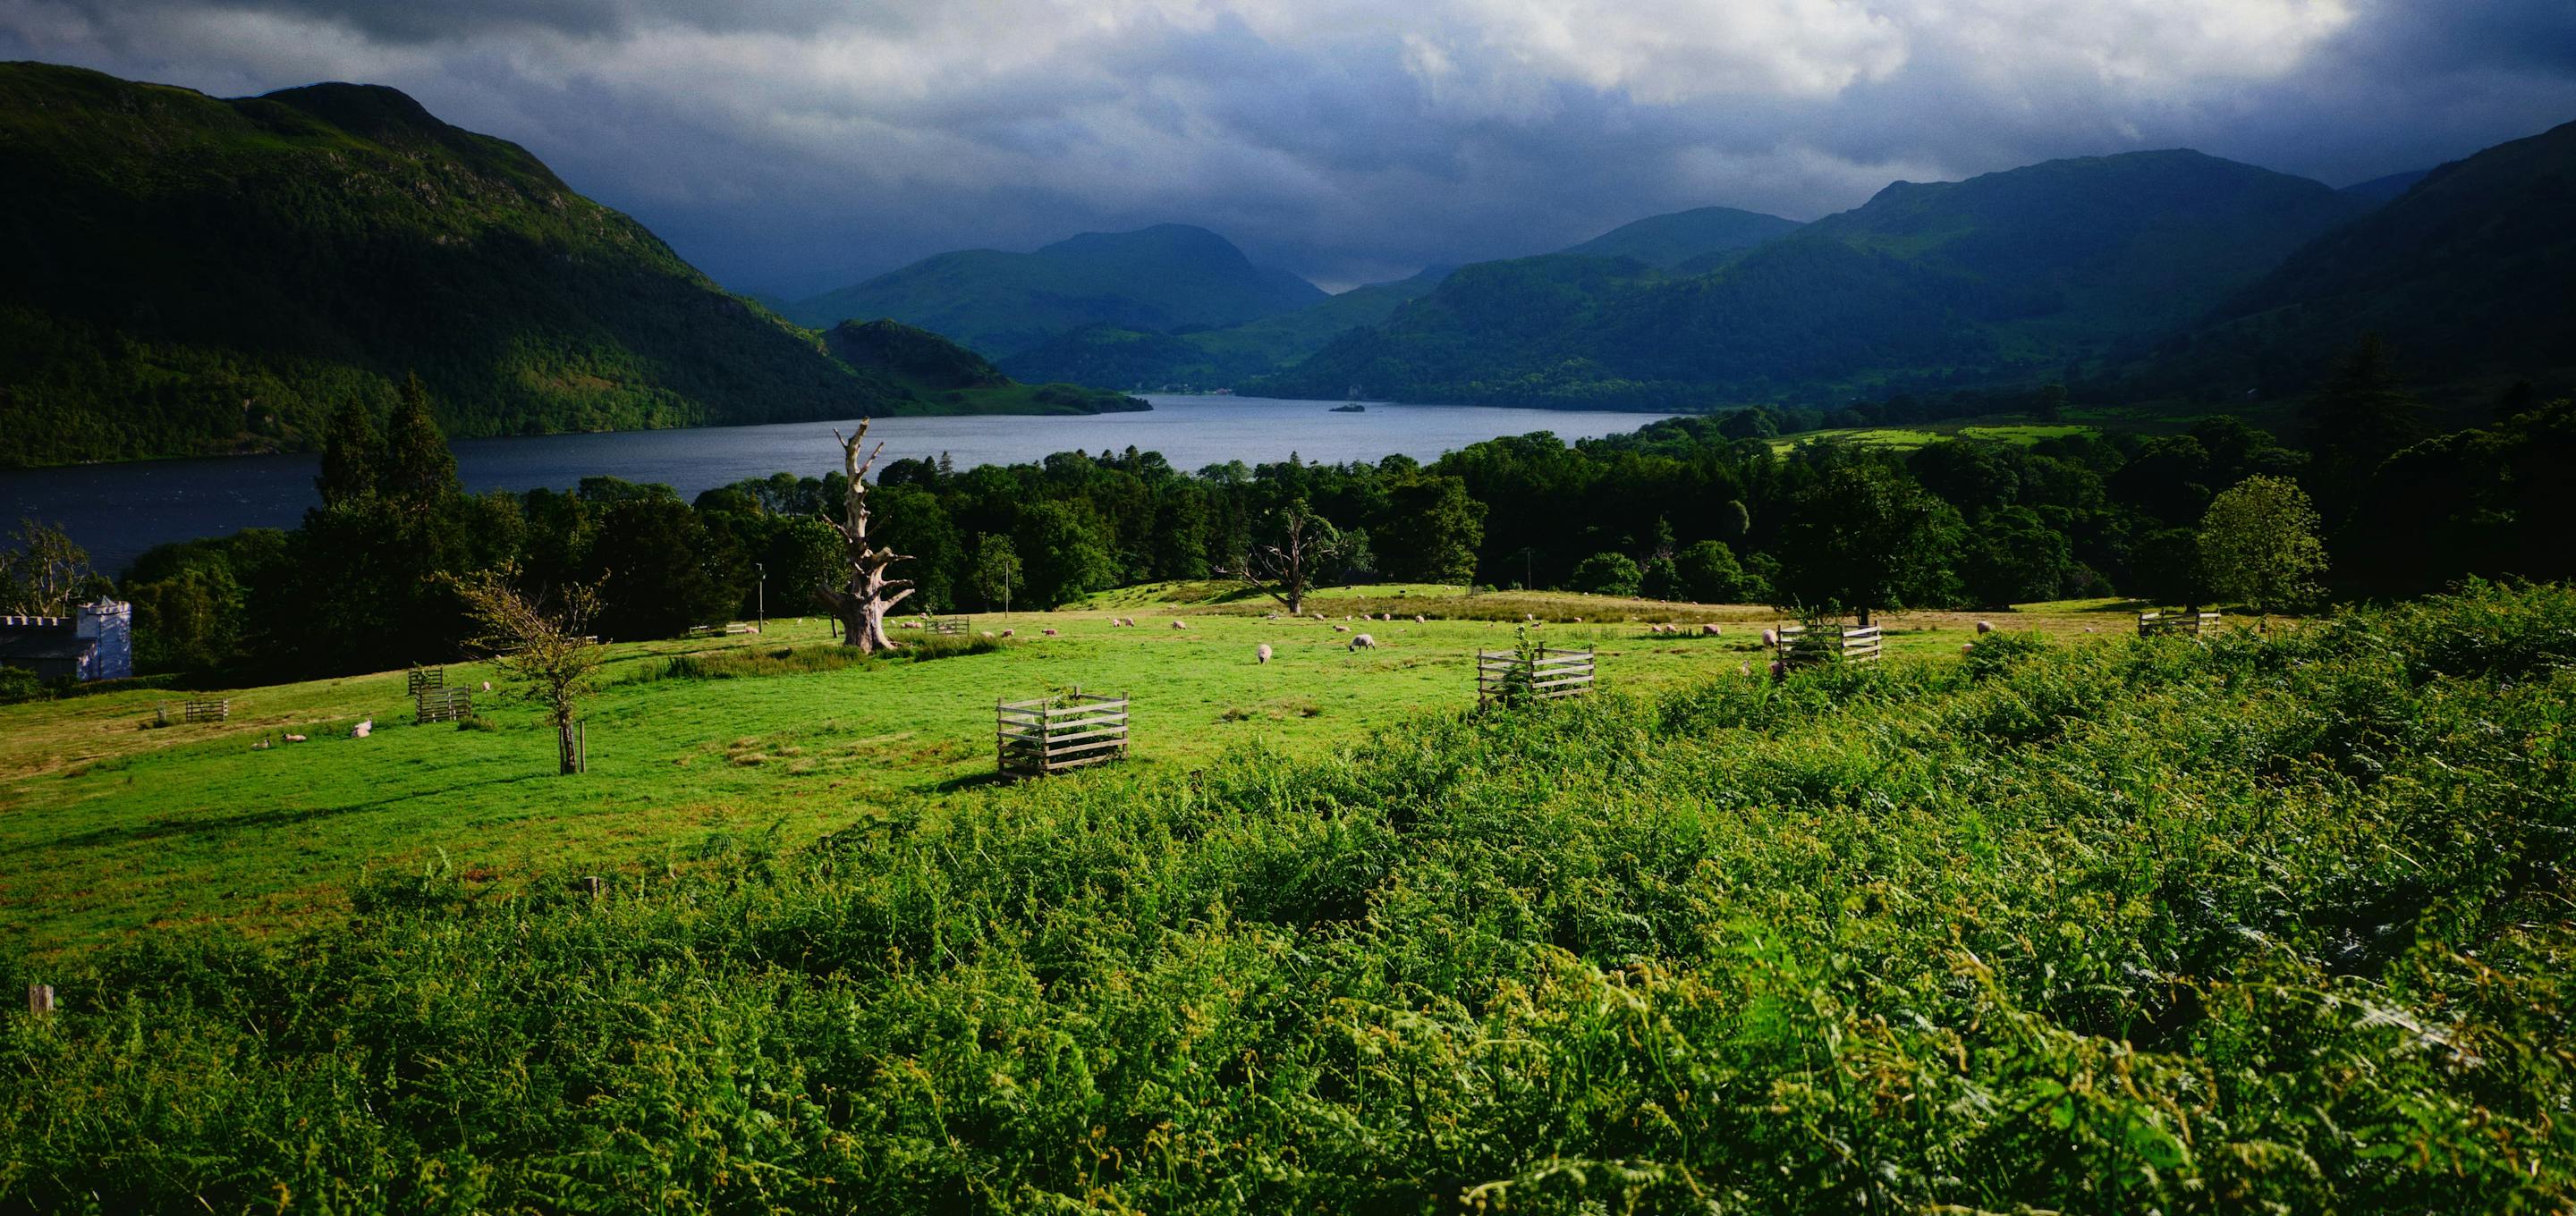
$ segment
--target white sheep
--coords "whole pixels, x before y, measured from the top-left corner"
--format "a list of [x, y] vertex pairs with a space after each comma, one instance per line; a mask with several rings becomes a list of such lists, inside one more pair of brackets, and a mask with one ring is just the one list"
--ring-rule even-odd
[[1054, 628], [1050, 627], [1042, 629], [1042, 635], [1048, 637], [1053, 637], [1058, 636], [1058, 630]]
[[1353, 636], [1349, 643], [1349, 649], [1353, 651], [1360, 649], [1373, 649], [1377, 645], [1372, 636], [1366, 633], [1360, 633]]
[[1015, 636], [1015, 629], [1005, 629], [1000, 632], [999, 636], [1003, 638], [1009, 638]]
[[1273, 649], [1268, 643], [1261, 643], [1256, 647], [1257, 663], [1264, 664], [1269, 662], [1273, 656]]
[[1319, 621], [1323, 621], [1327, 619], [1326, 615], [1320, 611], [1312, 613], [1313, 619]]
[[1978, 619], [1975, 623], [1975, 632], [1979, 635], [1989, 634], [1994, 631], [1994, 627], [1990, 621]]
[[351, 733], [351, 738], [366, 738], [371, 735], [373, 724], [372, 719], [362, 721], [353, 727]]
[[1777, 647], [1779, 643], [1779, 635], [1776, 629], [1767, 628], [1763, 631], [1762, 638], [1763, 645], [1767, 648]]
[[1347, 633], [1351, 631], [1347, 625], [1336, 624], [1331, 627], [1336, 633]]
[[1418, 624], [1423, 624], [1427, 623], [1425, 616], [1421, 614], [1416, 614], [1413, 618], [1414, 622]]
[[1713, 623], [1704, 623], [1701, 627], [1702, 634], [1708, 636], [1717, 636], [1721, 634], [1721, 628], [1719, 624]]
[[1185, 630], [1189, 627], [1184, 621], [1175, 619], [1172, 623], [1172, 627], [1176, 630]]

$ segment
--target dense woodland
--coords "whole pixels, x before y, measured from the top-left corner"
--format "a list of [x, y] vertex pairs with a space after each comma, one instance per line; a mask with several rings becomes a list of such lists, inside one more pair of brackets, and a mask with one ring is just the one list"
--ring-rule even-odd
[[[2300, 447], [2222, 415], [2175, 434], [2075, 434], [2024, 445], [1952, 437], [1906, 453], [1829, 442], [1776, 448], [1777, 432], [1817, 421], [1760, 409], [1658, 422], [1629, 434], [1568, 444], [1545, 433], [1480, 442], [1431, 462], [1226, 464], [1184, 472], [1150, 452], [1062, 452], [1036, 464], [955, 469], [941, 456], [911, 456], [882, 465], [873, 499], [881, 540], [906, 554], [924, 612], [1051, 607], [1117, 585], [1235, 573], [1297, 513], [1316, 515], [1339, 539], [1317, 582], [1390, 580], [1536, 587], [1849, 613], [1903, 606], [1981, 606], [2118, 594], [2170, 605], [2228, 602], [2267, 610], [2305, 607], [2322, 597], [2392, 597], [2439, 589], [2465, 576], [2576, 576], [2576, 497], [2560, 472], [2576, 459], [2576, 405], [2523, 407], [2474, 429], [2433, 436], [2375, 340], [2356, 346], [2307, 401]], [[452, 578], [507, 566], [534, 592], [601, 584], [600, 633], [621, 640], [672, 636], [700, 623], [815, 612], [814, 590], [835, 577], [835, 536], [819, 515], [840, 501], [841, 481], [779, 474], [682, 499], [669, 488], [594, 477], [562, 490], [464, 495], [424, 387], [415, 381], [384, 416], [352, 396], [332, 422], [317, 507], [300, 528], [159, 546], [122, 573], [145, 669], [272, 678], [451, 659], [467, 634]], [[2286, 569], [2228, 569], [2230, 544]], [[1870, 407], [1877, 418], [1903, 420], [1899, 403]]]

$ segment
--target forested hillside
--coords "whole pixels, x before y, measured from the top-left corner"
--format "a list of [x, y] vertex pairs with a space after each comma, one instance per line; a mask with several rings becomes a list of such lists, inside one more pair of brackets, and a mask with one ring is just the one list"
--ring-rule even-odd
[[1151, 388], [1164, 386], [1223, 387], [1291, 366], [1347, 331], [1380, 324], [1404, 304], [1430, 293], [1453, 271], [1446, 266], [1429, 268], [1407, 279], [1359, 286], [1300, 309], [1226, 327], [1164, 333], [1093, 324], [1065, 333], [1000, 361], [1012, 374], [1026, 380]]
[[1100, 325], [1162, 333], [1178, 328], [1225, 326], [1302, 308], [1327, 298], [1319, 288], [1283, 271], [1255, 266], [1225, 238], [1201, 228], [1167, 223], [1125, 233], [1086, 233], [1025, 254], [975, 249], [942, 254], [849, 287], [791, 304], [789, 315], [818, 327], [882, 317], [933, 330], [993, 358], [1008, 356], [1085, 325]]
[[2521, 379], [2563, 386], [2576, 378], [2576, 304], [2567, 288], [2576, 273], [2576, 122], [2499, 146], [2427, 174], [2383, 208], [2310, 244], [2216, 310], [2209, 323], [2161, 347], [2135, 370], [2146, 392], [2212, 384], [2278, 396], [2299, 393], [2358, 333], [2379, 332], [2415, 381], [2499, 389]]
[[1558, 252], [1580, 256], [1632, 258], [1667, 270], [1698, 263], [1721, 264], [1739, 253], [1800, 229], [1800, 223], [1780, 217], [1721, 206], [1711, 206], [1640, 219]]
[[[2065, 364], [2153, 338], [2200, 314], [2308, 240], [2367, 209], [2370, 203], [2305, 180], [2186, 151], [2056, 161], [1955, 183], [1893, 184], [1861, 208], [1815, 222], [1698, 274], [1707, 264], [1684, 262], [1673, 275], [1605, 272], [1571, 278], [1547, 258], [1471, 266], [1373, 332], [1347, 335], [1304, 364], [1249, 387], [1273, 395], [1309, 396], [1361, 383], [1370, 393], [1408, 399], [1567, 406], [1709, 405], [1751, 401], [1829, 401], [1850, 395], [2055, 374]], [[1543, 309], [1550, 325], [1498, 330], [1482, 322], [1525, 301]]]
[[574, 192], [519, 146], [448, 126], [393, 89], [329, 83], [234, 101], [47, 64], [0, 64], [0, 349], [0, 465], [310, 446], [337, 400], [389, 401], [395, 381], [415, 370], [429, 386], [443, 424], [455, 436], [793, 420], [932, 409], [830, 359], [815, 337], [718, 288], [637, 223]]

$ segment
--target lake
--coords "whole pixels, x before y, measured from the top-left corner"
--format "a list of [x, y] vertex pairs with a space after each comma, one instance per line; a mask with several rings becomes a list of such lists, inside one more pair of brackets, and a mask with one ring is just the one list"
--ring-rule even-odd
[[[1252, 464], [1284, 460], [1293, 452], [1309, 462], [1344, 463], [1401, 454], [1425, 460], [1485, 439], [1548, 430], [1567, 440], [1625, 432], [1667, 415], [1369, 403], [1365, 413], [1332, 413], [1337, 402], [1148, 394], [1153, 411], [1060, 417], [904, 417], [877, 420], [870, 436], [886, 440], [886, 458], [950, 456], [958, 467], [1031, 462], [1059, 451], [1156, 450], [1185, 472], [1237, 459]], [[318, 500], [313, 488], [319, 456], [308, 453], [141, 462], [0, 471], [0, 530], [27, 516], [59, 524], [90, 552], [93, 568], [115, 572], [153, 544], [261, 527], [293, 527]], [[816, 477], [839, 466], [832, 430], [845, 422], [460, 440], [453, 443], [462, 479], [471, 491], [570, 488], [584, 475], [669, 484], [687, 498], [714, 487], [783, 470]]]

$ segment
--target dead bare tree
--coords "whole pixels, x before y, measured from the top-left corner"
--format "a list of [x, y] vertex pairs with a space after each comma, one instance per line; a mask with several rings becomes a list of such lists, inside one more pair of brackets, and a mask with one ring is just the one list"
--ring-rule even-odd
[[1302, 614], [1304, 599], [1318, 567], [1330, 562], [1344, 547], [1343, 535], [1329, 521], [1311, 510], [1305, 498], [1294, 498], [1280, 513], [1278, 543], [1255, 545], [1237, 570], [1218, 570], [1270, 595], [1292, 614]]
[[866, 653], [897, 648], [885, 632], [884, 619], [887, 612], [916, 589], [913, 580], [886, 578], [886, 570], [895, 562], [912, 559], [887, 548], [872, 548], [868, 535], [869, 519], [866, 476], [884, 446], [881, 440], [863, 461], [860, 454], [871, 420], [863, 419], [852, 435], [843, 439], [836, 430], [834, 437], [842, 442], [847, 483], [842, 520], [828, 520], [842, 536], [849, 574], [843, 587], [823, 587], [817, 592], [843, 625], [843, 641]]
[[517, 571], [507, 566], [451, 581], [480, 632], [468, 642], [546, 707], [558, 737], [559, 774], [570, 775], [579, 769], [576, 729], [578, 701], [595, 688], [594, 675], [604, 651], [586, 632], [600, 602], [597, 585], [574, 584], [566, 589], [553, 607], [513, 586]]

